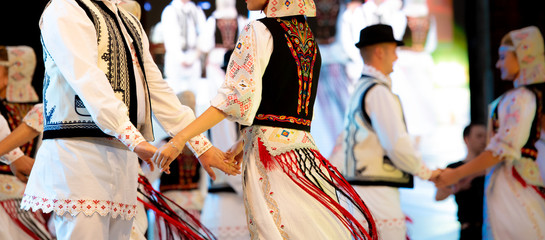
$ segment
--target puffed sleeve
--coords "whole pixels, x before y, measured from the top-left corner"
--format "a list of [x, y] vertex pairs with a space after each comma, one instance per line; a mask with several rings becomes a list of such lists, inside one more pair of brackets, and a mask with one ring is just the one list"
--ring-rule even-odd
[[24, 123], [38, 132], [43, 132], [43, 104], [41, 103], [34, 105], [34, 106], [25, 116], [23, 120]]
[[526, 88], [518, 88], [507, 93], [499, 103], [497, 107], [499, 124], [497, 131], [491, 138], [486, 150], [491, 151], [495, 156], [499, 156], [503, 160], [507, 160], [509, 161], [521, 158], [521, 149], [529, 139], [532, 123], [534, 119], [536, 109], [535, 94]]
[[262, 84], [262, 78], [272, 52], [273, 46], [272, 36], [266, 27], [260, 21], [253, 21], [243, 29], [228, 64], [225, 81], [218, 91], [218, 93], [211, 101], [211, 105], [224, 112], [229, 120], [236, 121], [243, 125], [251, 125], [255, 116], [261, 100]]
[[[9, 164], [24, 155], [24, 153], [19, 149], [21, 148], [16, 148], [7, 153], [7, 154], [0, 156], [0, 162], [7, 164]], [[8, 124], [5, 118], [1, 115], [0, 116], [0, 140], [1, 140], [7, 137], [11, 132]]]

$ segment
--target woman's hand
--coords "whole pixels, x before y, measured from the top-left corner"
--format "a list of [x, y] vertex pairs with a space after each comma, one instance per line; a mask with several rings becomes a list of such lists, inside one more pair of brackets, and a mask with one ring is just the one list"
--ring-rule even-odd
[[235, 162], [237, 166], [240, 170], [241, 167], [241, 164], [243, 160], [243, 145], [244, 147], [243, 141], [244, 140], [240, 139], [225, 153], [227, 158], [232, 162]]
[[151, 159], [151, 161], [157, 165], [161, 170], [162, 171], [168, 174], [170, 174], [169, 166], [171, 162], [175, 160], [180, 154], [184, 148], [185, 142], [181, 143], [171, 140], [159, 148], [157, 150]]
[[449, 168], [445, 169], [437, 176], [433, 182], [434, 182], [437, 188], [443, 188], [452, 185], [456, 183], [460, 180], [461, 177], [459, 175], [457, 170], [455, 169], [454, 169]]
[[228, 159], [226, 154], [217, 148], [213, 146], [200, 156], [198, 158], [202, 166], [213, 180], [217, 179], [216, 178], [215, 174], [211, 167], [215, 167], [229, 175], [235, 175], [240, 174], [240, 167], [233, 161]]

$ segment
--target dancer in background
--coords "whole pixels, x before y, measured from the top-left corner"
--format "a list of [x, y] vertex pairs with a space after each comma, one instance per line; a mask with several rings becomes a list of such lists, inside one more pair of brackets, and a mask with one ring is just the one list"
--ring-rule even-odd
[[483, 234], [483, 239], [545, 239], [545, 186], [544, 182], [545, 170], [545, 150], [543, 124], [543, 103], [545, 76], [545, 55], [543, 38], [538, 28], [534, 26], [531, 26], [509, 32], [502, 39], [498, 50], [499, 56], [496, 66], [501, 72], [501, 80], [513, 81], [515, 88], [506, 92], [492, 103], [488, 127], [489, 142], [484, 152], [471, 161], [454, 169], [446, 168], [435, 181], [438, 188], [442, 188], [455, 184], [462, 179], [480, 174], [484, 170], [488, 171], [485, 180], [485, 202]]
[[[379, 232], [382, 239], [406, 239], [406, 218], [401, 208], [399, 187], [413, 188], [413, 175], [425, 180], [436, 177], [440, 170], [431, 171], [424, 163], [414, 146], [409, 135], [404, 121], [403, 110], [398, 98], [391, 90], [392, 83], [389, 76], [393, 69], [393, 65], [397, 58], [396, 47], [403, 45], [403, 42], [395, 40], [391, 25], [377, 24], [366, 27], [360, 31], [360, 40], [355, 46], [359, 48], [364, 62], [363, 74], [357, 83], [348, 108], [345, 120], [345, 126], [343, 146], [344, 154], [344, 172], [346, 177], [369, 207], [377, 222]], [[367, 219], [358, 219], [363, 222]]]

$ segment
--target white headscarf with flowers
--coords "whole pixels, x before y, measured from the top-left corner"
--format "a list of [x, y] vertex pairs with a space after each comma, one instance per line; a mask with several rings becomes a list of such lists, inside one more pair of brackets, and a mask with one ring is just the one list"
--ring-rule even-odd
[[26, 46], [6, 46], [7, 54], [7, 59], [0, 60], [0, 65], [8, 67], [8, 80], [6, 92], [6, 99], [10, 102], [37, 102], [39, 99], [34, 89], [31, 85], [36, 65], [36, 56], [33, 48]]
[[266, 15], [268, 17], [280, 17], [298, 15], [304, 15], [308, 17], [316, 17], [316, 8], [315, 4], [313, 0], [269, 0], [269, 1], [266, 7], [267, 8]]
[[538, 28], [534, 26], [530, 26], [524, 28], [511, 31], [509, 34], [512, 39], [520, 69], [518, 78], [514, 80], [514, 86], [517, 87], [530, 84], [545, 82], [545, 54], [543, 38]]

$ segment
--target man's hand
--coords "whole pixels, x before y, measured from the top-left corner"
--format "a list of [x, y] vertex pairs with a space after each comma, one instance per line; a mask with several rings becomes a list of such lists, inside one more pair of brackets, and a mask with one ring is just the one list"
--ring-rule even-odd
[[219, 169], [227, 174], [231, 175], [235, 175], [240, 174], [240, 167], [233, 161], [229, 161], [225, 153], [213, 146], [211, 148], [198, 157], [201, 164], [206, 171], [213, 180], [217, 179], [216, 178], [215, 174], [211, 167], [214, 167]]
[[10, 165], [11, 170], [14, 175], [20, 180], [25, 183], [28, 181], [28, 176], [29, 176], [35, 160], [34, 159], [27, 156], [21, 156], [21, 157], [17, 159], [13, 162]]
[[151, 171], [155, 170], [154, 169], [154, 166], [152, 161], [151, 160], [151, 159], [157, 150], [157, 148], [149, 143], [147, 142], [141, 142], [135, 147], [134, 151], [138, 156], [141, 159], [146, 162], [149, 166]]

